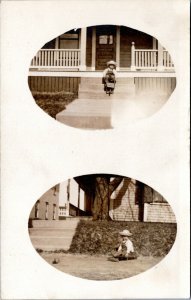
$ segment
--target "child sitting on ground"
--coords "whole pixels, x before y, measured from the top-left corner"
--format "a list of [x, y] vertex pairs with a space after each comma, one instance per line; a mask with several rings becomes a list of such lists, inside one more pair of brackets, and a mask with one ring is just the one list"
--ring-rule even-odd
[[134, 250], [133, 244], [129, 238], [129, 236], [133, 236], [132, 235], [129, 231], [130, 230], [124, 230], [118, 234], [120, 234], [120, 241], [119, 246], [118, 244], [116, 248], [111, 254], [112, 256], [107, 259], [111, 261], [117, 262], [120, 260], [125, 260], [136, 259], [137, 257], [137, 255]]

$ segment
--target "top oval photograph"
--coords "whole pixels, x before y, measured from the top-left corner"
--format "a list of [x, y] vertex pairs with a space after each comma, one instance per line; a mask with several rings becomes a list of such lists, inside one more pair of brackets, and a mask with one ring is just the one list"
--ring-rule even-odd
[[75, 28], [56, 37], [42, 46], [31, 60], [29, 71], [28, 82], [29, 88], [36, 103], [42, 110], [53, 118], [65, 125], [76, 128], [93, 130], [98, 129], [110, 129], [128, 124], [151, 116], [158, 111], [166, 103], [176, 86], [176, 80], [175, 67], [169, 52], [155, 37], [140, 31], [128, 27], [115, 25], [100, 25], [81, 28]]

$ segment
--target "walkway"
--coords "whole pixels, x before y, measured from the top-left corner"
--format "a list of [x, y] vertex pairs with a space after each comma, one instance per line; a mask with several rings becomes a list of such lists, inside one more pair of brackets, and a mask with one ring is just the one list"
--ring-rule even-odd
[[29, 233], [31, 241], [35, 249], [48, 250], [55, 250], [59, 249], [68, 250], [70, 247], [79, 219], [77, 218], [69, 218], [65, 220], [56, 220], [52, 221], [46, 220], [37, 220], [33, 221], [34, 223], [33, 228], [29, 228]]
[[81, 78], [81, 83], [79, 87], [79, 93], [78, 98], [68, 105], [65, 110], [57, 114], [56, 119], [62, 123], [73, 127], [87, 129], [108, 129], [112, 128], [142, 119], [151, 115], [159, 110], [167, 100], [169, 96], [159, 90], [148, 90], [141, 94], [136, 94], [135, 89], [134, 78], [118, 78], [114, 94], [109, 96], [103, 90], [103, 86], [100, 82], [101, 78]]

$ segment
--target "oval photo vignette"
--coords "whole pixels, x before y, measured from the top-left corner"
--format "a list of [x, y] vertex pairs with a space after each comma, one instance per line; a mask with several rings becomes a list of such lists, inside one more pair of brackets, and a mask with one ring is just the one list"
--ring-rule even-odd
[[111, 25], [97, 25], [84, 28], [75, 28], [56, 37], [52, 40], [47, 42], [36, 54], [31, 61], [28, 79], [29, 88], [36, 103], [43, 111], [58, 121], [68, 126], [83, 129], [111, 129], [121, 125], [140, 120], [151, 116], [157, 112], [165, 105], [176, 86], [176, 77], [174, 64], [167, 49], [164, 48], [156, 38], [146, 33], [125, 26]]
[[38, 254], [50, 265], [60, 271], [73, 276], [91, 280], [116, 280], [128, 278], [139, 274], [157, 265], [170, 251], [175, 241], [177, 229], [176, 218], [170, 205], [162, 195], [151, 187], [137, 180], [128, 177], [111, 174], [90, 174], [72, 178], [58, 184], [48, 190], [37, 200], [31, 210], [28, 225], [29, 234], [32, 245]]

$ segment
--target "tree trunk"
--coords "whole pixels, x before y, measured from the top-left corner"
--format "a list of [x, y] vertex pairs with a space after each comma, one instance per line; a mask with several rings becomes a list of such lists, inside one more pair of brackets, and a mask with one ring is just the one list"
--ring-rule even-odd
[[122, 181], [123, 177], [118, 176], [116, 177], [110, 182], [110, 177], [106, 175], [104, 176], [96, 176], [95, 179], [95, 194], [92, 212], [93, 214], [93, 220], [109, 220], [110, 218], [109, 213], [110, 197], [112, 193]]
[[[80, 186], [85, 192], [89, 199], [93, 199], [92, 208], [93, 221], [94, 220], [108, 220], [110, 219], [109, 215], [110, 197], [113, 192], [119, 185], [122, 181], [124, 177], [112, 175], [103, 174], [97, 175], [99, 174], [94, 174], [90, 175], [86, 175], [77, 177], [75, 177], [75, 179]], [[114, 179], [110, 181], [111, 178], [115, 178]]]

